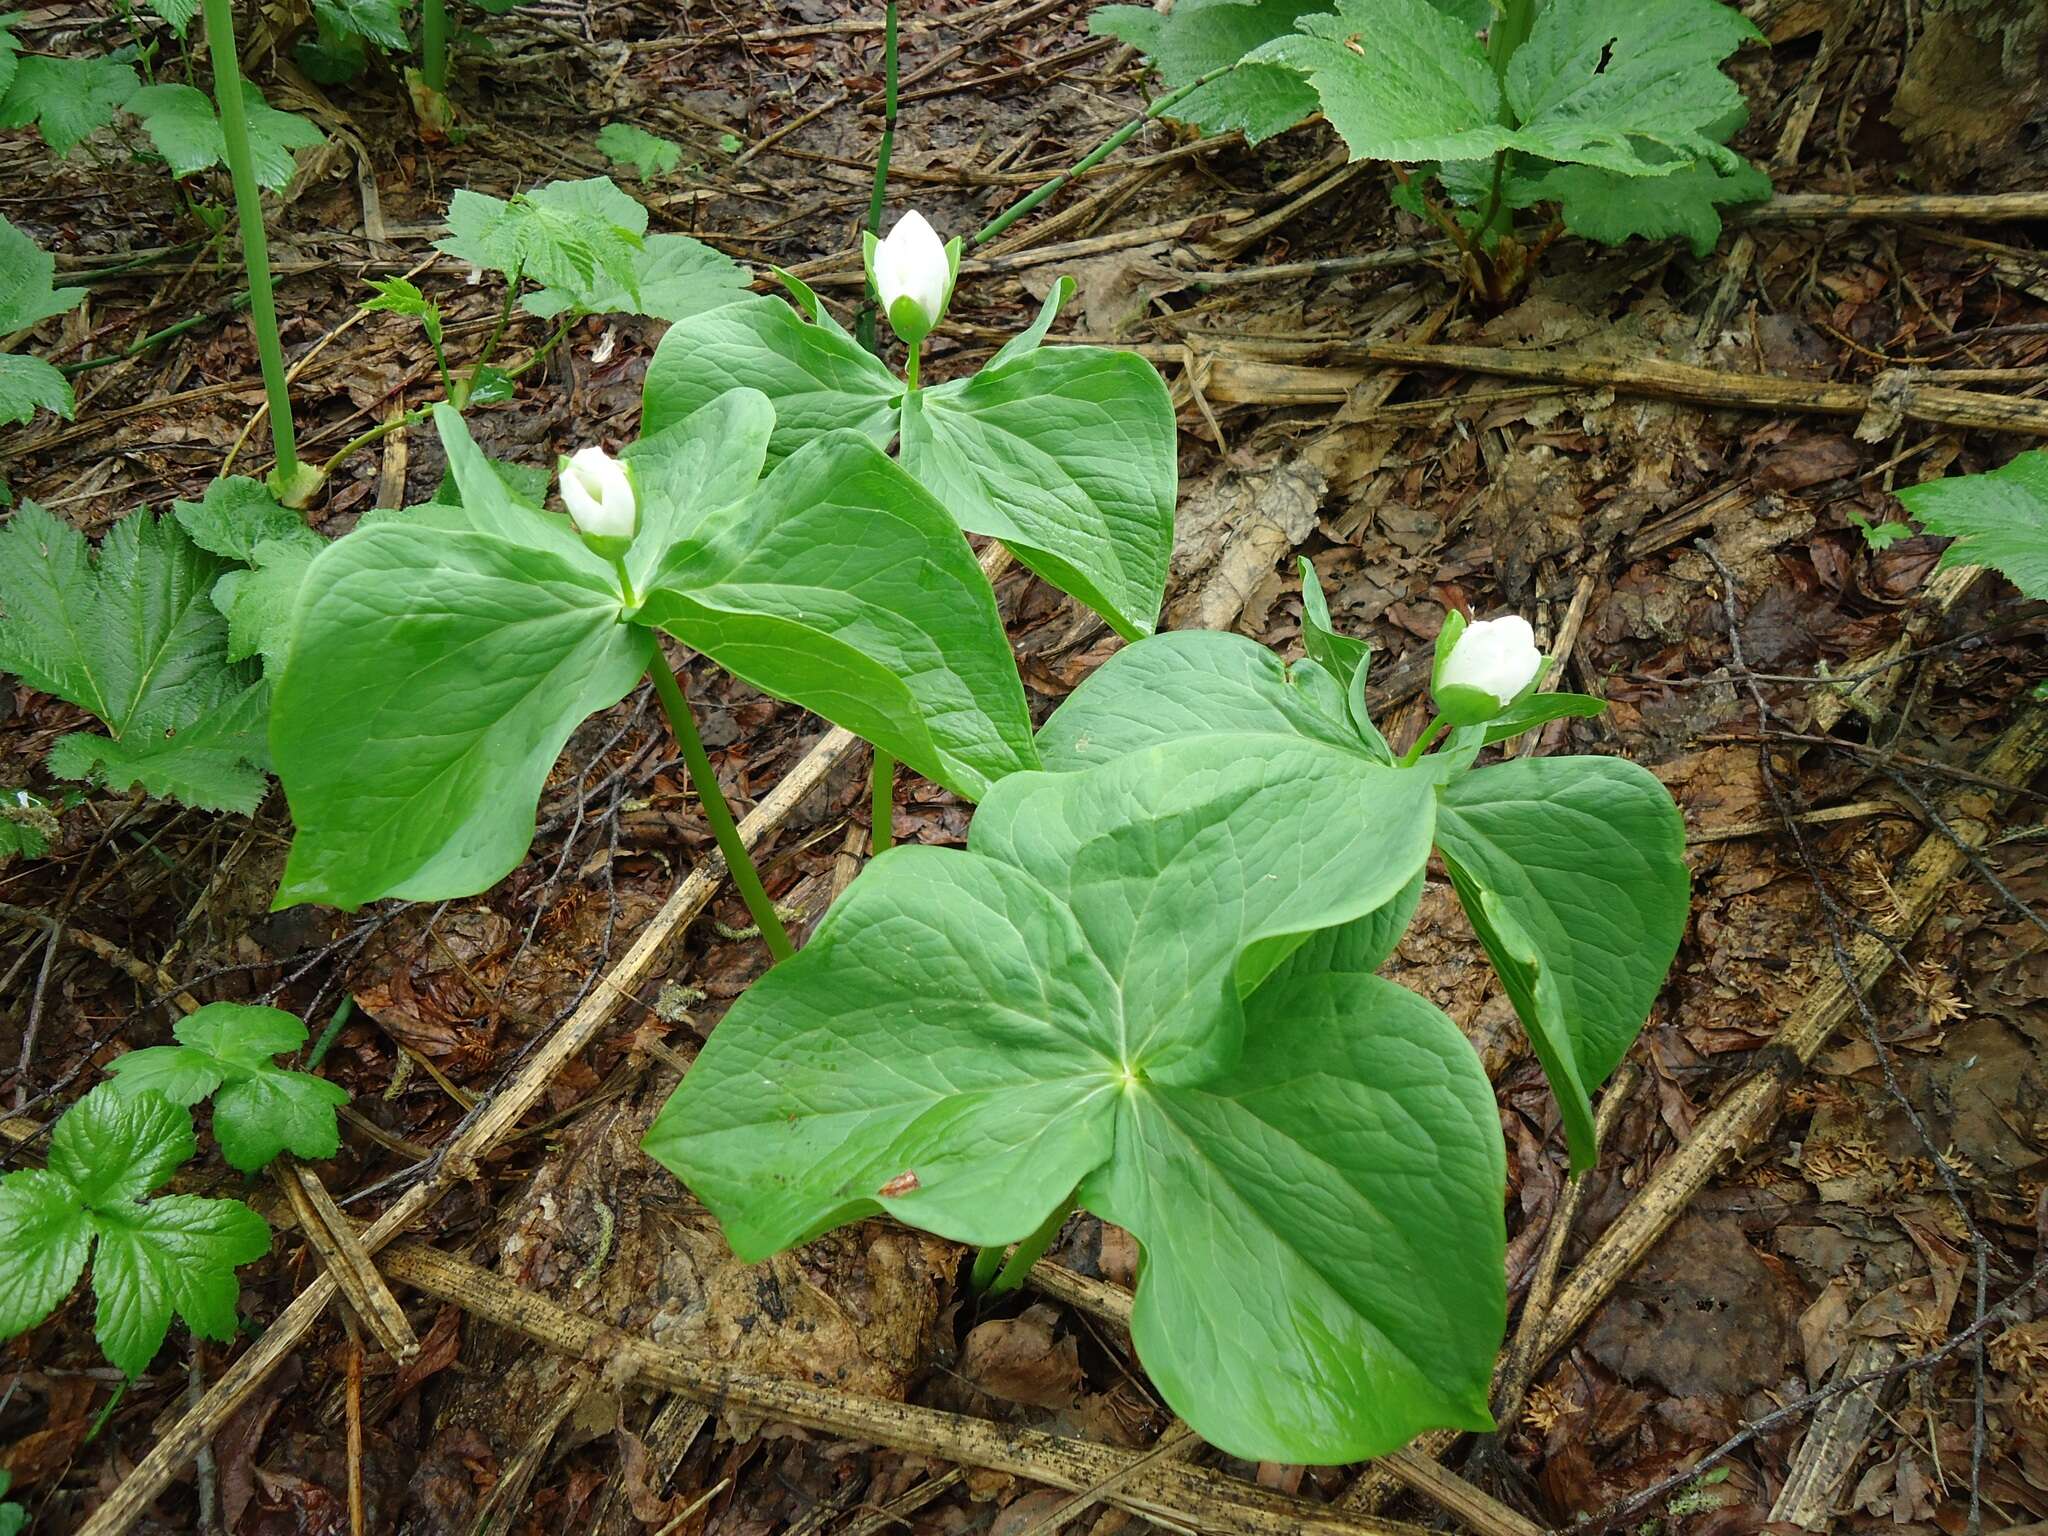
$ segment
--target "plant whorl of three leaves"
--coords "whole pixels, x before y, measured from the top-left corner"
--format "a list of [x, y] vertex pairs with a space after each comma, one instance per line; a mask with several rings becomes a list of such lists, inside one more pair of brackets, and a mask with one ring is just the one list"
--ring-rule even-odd
[[1128, 754], [1090, 772], [1012, 775], [977, 810], [966, 851], [905, 847], [880, 855], [832, 908], [807, 947], [741, 995], [650, 1130], [645, 1146], [715, 1210], [736, 1253], [752, 1260], [878, 1210], [964, 1243], [1019, 1241], [1075, 1194], [1081, 1205], [1132, 1230], [1146, 1253], [1132, 1327], [1144, 1366], [1172, 1408], [1219, 1448], [1248, 1458], [1337, 1463], [1387, 1451], [1430, 1425], [1488, 1426], [1487, 1377], [1504, 1323], [1504, 1152], [1489, 1082], [1458, 1028], [1425, 1000], [1372, 976], [1412, 911], [1430, 841], [1434, 785], [1428, 775], [1358, 762], [1347, 748], [1301, 737], [1218, 735]]
[[270, 1229], [241, 1201], [180, 1195], [146, 1198], [194, 1154], [190, 1113], [155, 1092], [128, 1096], [103, 1083], [66, 1111], [51, 1134], [48, 1166], [0, 1176], [0, 1339], [36, 1326], [62, 1303], [91, 1259], [98, 1343], [109, 1362], [132, 1376], [141, 1375], [161, 1347], [173, 1315], [183, 1318], [196, 1336], [224, 1342], [235, 1336], [237, 1289], [235, 1268], [267, 1254]]
[[1177, 436], [1171, 402], [1156, 368], [1133, 353], [1091, 346], [1041, 346], [1073, 282], [1060, 278], [1032, 325], [1006, 343], [976, 375], [907, 393], [903, 381], [845, 331], [803, 283], [785, 276], [805, 315], [773, 296], [748, 297], [684, 319], [665, 333], [648, 368], [643, 395], [643, 431], [681, 422], [736, 385], [760, 388], [774, 404], [777, 422], [768, 457], [779, 461], [826, 431], [857, 430], [883, 449], [900, 437], [899, 462], [953, 515], [962, 530], [999, 539], [1032, 571], [1097, 612], [1127, 639], [1149, 634], [1157, 622], [1171, 556], [1177, 475]]
[[332, 1157], [340, 1146], [336, 1107], [348, 1101], [347, 1091], [317, 1075], [280, 1068], [272, 1058], [304, 1046], [309, 1032], [298, 1017], [281, 1009], [226, 1003], [207, 1004], [172, 1026], [177, 1044], [129, 1051], [107, 1065], [114, 1087], [126, 1097], [155, 1092], [174, 1103], [189, 1106], [212, 1095], [214, 1134], [228, 1163], [244, 1172], [256, 1172], [285, 1150], [312, 1161]]
[[429, 505], [354, 531], [317, 556], [307, 573], [271, 718], [271, 747], [297, 828], [277, 904], [314, 900], [350, 907], [389, 895], [424, 900], [477, 892], [511, 871], [530, 845], [542, 783], [578, 723], [626, 695], [655, 658], [651, 627], [659, 627], [754, 685], [855, 731], [929, 777], [973, 799], [1006, 773], [1036, 764], [1023, 693], [988, 583], [945, 511], [873, 446], [853, 433], [826, 434], [760, 477], [776, 415], [760, 392], [742, 389], [627, 451], [640, 501], [640, 528], [625, 563], [637, 604], [629, 606], [614, 567], [584, 546], [564, 516], [521, 503], [474, 444], [459, 415], [444, 405], [435, 413], [462, 505]]

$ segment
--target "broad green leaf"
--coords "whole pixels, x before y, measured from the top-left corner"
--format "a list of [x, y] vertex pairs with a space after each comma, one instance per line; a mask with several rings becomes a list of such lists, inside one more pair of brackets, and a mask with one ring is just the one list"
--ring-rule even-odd
[[358, 35], [337, 29], [315, 10], [315, 33], [301, 36], [293, 45], [293, 58], [302, 70], [317, 83], [325, 85], [343, 84], [360, 76], [368, 67], [368, 53], [363, 39]]
[[197, 1148], [187, 1110], [156, 1095], [123, 1096], [103, 1085], [86, 1094], [59, 1119], [51, 1135], [47, 1165], [48, 1172], [67, 1181], [79, 1202], [90, 1208], [118, 1208], [134, 1204], [167, 1181]]
[[273, 1008], [215, 1002], [178, 1021], [172, 1031], [179, 1045], [132, 1050], [107, 1065], [114, 1084], [127, 1095], [153, 1091], [176, 1103], [188, 1105], [209, 1094], [214, 1095], [214, 1132], [229, 1163], [246, 1172], [257, 1171], [285, 1149], [312, 1160], [332, 1156], [340, 1144], [335, 1108], [348, 1100], [347, 1091], [314, 1075], [277, 1067], [273, 1057], [304, 1045], [308, 1031], [295, 1015]]
[[1096, 347], [1041, 348], [996, 361], [973, 377], [920, 391], [903, 403], [901, 451], [904, 465], [951, 510], [962, 529], [1002, 539], [1022, 564], [1096, 611], [1127, 639], [1149, 634], [1156, 623], [1171, 555], [1177, 470], [1177, 437], [1171, 400], [1155, 367], [1135, 354]]
[[[969, 798], [980, 798], [996, 779], [1037, 764], [1023, 692], [989, 584], [944, 508], [866, 439], [847, 431], [824, 435], [776, 467], [747, 498], [697, 521], [648, 584], [640, 615], [766, 692], [802, 705], [874, 742], [918, 771]], [[714, 408], [671, 431], [688, 431]]]
[[199, 12], [200, 0], [146, 0], [149, 8], [168, 23], [182, 37], [185, 33], [193, 17]]
[[69, 1181], [45, 1170], [27, 1169], [0, 1176], [0, 1339], [13, 1337], [39, 1324], [68, 1296], [85, 1266], [92, 1243], [92, 1226]]
[[1318, 931], [1306, 940], [1274, 971], [1269, 987], [1289, 978], [1309, 978], [1329, 973], [1370, 976], [1389, 960], [1411, 925], [1422, 894], [1425, 874], [1419, 870], [1406, 888], [1372, 912], [1349, 923]]
[[1291, 668], [1268, 649], [1238, 634], [1190, 629], [1165, 633], [1120, 651], [1081, 683], [1039, 730], [1038, 745], [1047, 769], [1063, 772], [1086, 768], [1159, 744], [1218, 734], [1261, 734], [1318, 741], [1355, 751], [1362, 750], [1356, 733], [1343, 716], [1341, 698], [1333, 710], [1329, 696], [1300, 686], [1301, 665]]
[[[145, 130], [169, 163], [173, 176], [182, 177], [226, 162], [225, 138], [211, 98], [195, 87], [183, 84], [158, 84], [137, 89], [124, 103], [124, 109], [141, 118]], [[306, 119], [271, 108], [256, 87], [244, 80], [241, 85], [254, 168], [260, 185], [278, 191], [289, 185], [297, 168], [293, 151], [323, 144], [325, 136]]]
[[1255, 146], [1293, 128], [1322, 109], [1316, 90], [1297, 71], [1278, 64], [1247, 61], [1189, 92], [1171, 110], [1169, 116], [1195, 124], [1210, 134], [1241, 131], [1247, 143]]
[[1632, 176], [1591, 166], [1559, 165], [1515, 187], [1514, 206], [1554, 201], [1568, 231], [1583, 238], [1615, 246], [1631, 238], [1687, 240], [1695, 258], [1710, 256], [1722, 233], [1719, 206], [1763, 201], [1771, 195], [1769, 176], [1742, 161], [1730, 167], [1698, 159], [1666, 176]]
[[266, 677], [274, 679], [282, 672], [291, 630], [291, 621], [307, 571], [325, 543], [316, 538], [310, 546], [298, 539], [265, 541], [255, 547], [250, 571], [230, 571], [214, 585], [212, 600], [229, 621], [228, 656], [232, 662], [261, 654]]
[[121, 1211], [103, 1210], [94, 1213], [99, 1236], [93, 1271], [97, 1305], [95, 1335], [110, 1363], [134, 1376], [144, 1371], [161, 1348], [173, 1314], [183, 1318], [195, 1336], [227, 1343], [236, 1333], [237, 1266], [263, 1257], [269, 1252], [269, 1229], [261, 1217], [238, 1201], [175, 1194]]
[[203, 808], [251, 810], [261, 791], [264, 755], [257, 732], [264, 702], [253, 667], [228, 662], [226, 624], [208, 597], [225, 564], [190, 541], [175, 520], [140, 511], [113, 526], [95, 559], [79, 531], [27, 502], [0, 532], [0, 669], [91, 712], [108, 727], [112, 739], [78, 733], [59, 740], [50, 758], [52, 772], [77, 778], [102, 770], [116, 788], [139, 782], [153, 794], [173, 794]]
[[84, 288], [54, 288], [55, 258], [5, 218], [0, 216], [0, 335], [31, 327], [44, 320], [74, 310], [87, 294]]
[[1564, 1114], [1575, 1172], [1590, 1166], [1597, 1154], [1588, 1094], [1610, 1075], [1639, 1031], [1660, 989], [1682, 936], [1688, 909], [1689, 876], [1683, 860], [1684, 826], [1667, 790], [1645, 770], [1620, 758], [1574, 757], [1511, 760], [1453, 778], [1445, 785], [1437, 819], [1437, 842], [1469, 918], [1483, 941], [1550, 1077]]
[[1594, 696], [1567, 692], [1534, 693], [1485, 723], [1483, 743], [1489, 745], [1511, 739], [1533, 728], [1561, 718], [1590, 718], [1602, 714], [1607, 708], [1606, 701]]
[[507, 201], [463, 189], [453, 194], [448, 213], [450, 236], [436, 242], [436, 248], [475, 267], [497, 272], [512, 282], [522, 277], [540, 285], [583, 295], [617, 285], [633, 295], [638, 287], [637, 258], [644, 245], [647, 210], [604, 176], [584, 180], [547, 183]]
[[571, 310], [585, 314], [634, 313], [675, 322], [744, 298], [751, 278], [736, 262], [700, 241], [680, 234], [647, 235], [641, 248], [629, 254], [631, 282], [621, 281], [602, 268], [590, 284], [545, 287], [524, 297], [521, 306], [538, 317], [549, 318]]
[[410, 46], [398, 0], [312, 0], [316, 17], [334, 31], [352, 34], [394, 51], [405, 51]]
[[733, 388], [759, 388], [774, 405], [777, 427], [768, 453], [777, 462], [822, 433], [847, 427], [885, 448], [896, 434], [898, 407], [905, 387], [880, 360], [864, 349], [820, 307], [817, 320], [807, 322], [784, 301], [765, 295], [746, 298], [679, 321], [664, 334], [648, 367], [643, 394], [642, 435], [659, 433]]
[[56, 367], [34, 356], [0, 353], [0, 423], [16, 424], [29, 422], [38, 409], [45, 409], [67, 420], [74, 419], [75, 399], [70, 384]]
[[2037, 450], [2018, 453], [2001, 468], [1982, 474], [1952, 477], [1898, 490], [1897, 496], [1912, 515], [1932, 533], [1955, 539], [1942, 556], [1943, 566], [1989, 565], [2002, 572], [2030, 601], [2048, 599], [2048, 452]]
[[132, 66], [108, 57], [68, 58], [28, 56], [20, 58], [4, 95], [0, 95], [0, 127], [15, 128], [36, 124], [45, 142], [62, 159], [80, 141], [111, 123], [115, 113], [141, 85]]
[[[755, 1258], [877, 1209], [962, 1242], [1005, 1243], [1032, 1232], [1079, 1182], [1083, 1193], [1128, 1201], [1131, 1179], [1179, 1178], [1147, 1156], [1142, 1123], [1168, 1101], [1198, 1119], [1211, 1099], [1238, 1099], [1253, 1120], [1269, 1113], [1257, 1047], [1247, 1039], [1244, 956], [1281, 939], [1361, 917], [1395, 898], [1420, 870], [1428, 848], [1431, 790], [1420, 777], [1377, 768], [1361, 775], [1349, 753], [1314, 743], [1223, 736], [1130, 755], [1084, 774], [1018, 774], [998, 785], [976, 816], [966, 852], [906, 846], [881, 856], [829, 912], [810, 944], [744, 993], [648, 1134], [648, 1151], [691, 1183], [743, 1257]], [[1195, 1200], [1167, 1199], [1159, 1219], [1229, 1230], [1227, 1242], [1205, 1248], [1143, 1216], [1155, 1246], [1144, 1284], [1187, 1256], [1208, 1271], [1167, 1284], [1231, 1295], [1234, 1281], [1211, 1267], [1272, 1246], [1276, 1235], [1254, 1223], [1295, 1218], [1259, 1195], [1212, 1211]], [[1491, 1223], [1493, 1286], [1499, 1287], [1500, 1154], [1494, 1129], [1493, 1176], [1473, 1181], [1457, 1156], [1431, 1145], [1403, 1147], [1396, 1178], [1420, 1199], [1456, 1196]], [[1325, 1342], [1270, 1287], [1242, 1287], [1264, 1298], [1261, 1324], [1201, 1309], [1175, 1319], [1191, 1358], [1214, 1358], [1241, 1329], [1305, 1359]], [[1322, 1228], [1293, 1230], [1276, 1239], [1305, 1252], [1320, 1231], [1370, 1212], [1372, 1169], [1349, 1169], [1329, 1185], [1308, 1165], [1270, 1169], [1333, 1190], [1356, 1173], [1357, 1186]], [[1217, 1436], [1226, 1448], [1253, 1454], [1285, 1424], [1238, 1423]], [[1450, 1035], [1490, 1128], [1490, 1092], [1461, 1036]], [[1499, 1335], [1499, 1301], [1472, 1367], [1482, 1384]], [[1413, 1182], [1412, 1170], [1434, 1161], [1446, 1183], [1432, 1194]], [[1355, 1108], [1364, 1095], [1321, 1083], [1316, 1089]], [[1348, 1044], [1315, 1057], [1318, 1065], [1347, 1057]], [[1487, 1309], [1467, 1320], [1474, 1332], [1488, 1326]], [[1441, 1341], [1443, 1351], [1463, 1348], [1462, 1334]]]
[[1315, 87], [1327, 120], [1345, 140], [1353, 158], [1401, 161], [1477, 159], [1508, 145], [1500, 86], [1471, 27], [1422, 0], [1340, 0], [1335, 14], [1303, 17], [1297, 34], [1274, 39], [1249, 55], [1251, 63], [1284, 66], [1304, 76]]
[[1083, 1183], [1082, 1204], [1133, 1232], [1145, 1257], [1131, 1325], [1140, 1360], [1164, 1398], [1206, 1440], [1244, 1459], [1335, 1464], [1386, 1453], [1428, 1427], [1491, 1428], [1487, 1389], [1505, 1318], [1505, 1153], [1491, 1086], [1469, 1042], [1441, 1011], [1405, 989], [1369, 976], [1326, 974], [1270, 984], [1248, 1000], [1243, 1057], [1225, 1077], [1195, 1086], [1146, 1083], [1120, 1096], [1116, 1156]]
[[631, 166], [644, 180], [673, 172], [681, 162], [682, 146], [629, 123], [613, 122], [605, 125], [596, 136], [596, 148], [616, 164]]
[[765, 465], [777, 417], [766, 396], [753, 389], [734, 389], [684, 420], [659, 431], [647, 432], [622, 455], [633, 477], [640, 514], [639, 528], [625, 561], [635, 591], [646, 591], [669, 556], [696, 533], [711, 514], [740, 503], [755, 491]]
[[1330, 9], [1331, 0], [1181, 0], [1166, 14], [1145, 5], [1110, 5], [1097, 8], [1090, 16], [1090, 31], [1117, 37], [1142, 51], [1169, 89], [1189, 86], [1214, 69], [1229, 72], [1198, 87], [1171, 107], [1169, 115], [1216, 133], [1240, 128], [1254, 145], [1301, 122], [1320, 109], [1315, 91], [1297, 72], [1279, 66], [1239, 63], [1254, 49], [1277, 38], [1290, 36], [1299, 18]]
[[616, 576], [556, 518], [515, 502], [454, 412], [444, 407], [436, 415], [464, 506], [358, 529], [321, 552], [305, 575], [287, 663], [271, 708], [271, 750], [297, 829], [277, 899], [278, 907], [316, 900], [350, 909], [389, 895], [424, 901], [473, 893], [495, 883], [525, 856], [543, 783], [575, 726], [629, 692], [648, 664], [650, 641], [644, 630], [624, 623]]

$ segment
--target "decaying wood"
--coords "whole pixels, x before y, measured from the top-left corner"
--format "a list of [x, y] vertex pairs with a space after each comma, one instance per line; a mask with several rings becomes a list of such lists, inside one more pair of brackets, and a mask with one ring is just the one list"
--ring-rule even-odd
[[342, 1292], [345, 1301], [387, 1354], [403, 1363], [418, 1355], [420, 1346], [412, 1327], [358, 1239], [353, 1224], [345, 1219], [313, 1169], [286, 1158], [278, 1165], [278, 1180], [293, 1208], [301, 1230]]
[[798, 1425], [858, 1443], [878, 1444], [962, 1465], [982, 1467], [1073, 1492], [1101, 1488], [1106, 1501], [1173, 1526], [1238, 1536], [1422, 1536], [1419, 1526], [1348, 1514], [1182, 1462], [880, 1398], [825, 1389], [700, 1360], [575, 1314], [488, 1271], [421, 1244], [409, 1242], [390, 1248], [382, 1261], [389, 1276], [566, 1355], [602, 1362], [608, 1379], [641, 1381], [716, 1408]]
[[[1837, 1500], [1883, 1418], [1883, 1402], [1889, 1382], [1875, 1381], [1823, 1404], [1815, 1414], [1792, 1459], [1787, 1479], [1771, 1509], [1770, 1520], [1812, 1530], [1826, 1530], [1833, 1522]], [[1837, 1366], [1842, 1378], [1859, 1376], [1888, 1367], [1902, 1358], [1898, 1343], [1885, 1339], [1859, 1339]]]
[[1816, 222], [1835, 220], [1898, 222], [1923, 221], [1948, 224], [2025, 222], [2048, 219], [2048, 193], [2032, 191], [1988, 194], [1858, 194], [1780, 193], [1761, 203], [1727, 211], [1728, 222], [1744, 225]]

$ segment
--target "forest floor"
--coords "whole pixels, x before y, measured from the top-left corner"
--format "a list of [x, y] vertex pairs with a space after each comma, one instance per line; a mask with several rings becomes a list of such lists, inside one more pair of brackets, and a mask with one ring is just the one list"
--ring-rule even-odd
[[[1166, 373], [1182, 422], [1180, 538], [1165, 623], [1233, 629], [1299, 653], [1299, 553], [1318, 568], [1340, 628], [1373, 641], [1376, 711], [1398, 746], [1420, 727], [1426, 658], [1445, 607], [1523, 610], [1607, 716], [1549, 726], [1534, 749], [1627, 753], [1668, 783], [1689, 826], [1694, 918], [1668, 988], [1605, 1102], [1601, 1165], [1574, 1187], [1546, 1083], [1447, 884], [1436, 878], [1390, 971], [1457, 1019], [1495, 1079], [1508, 1146], [1513, 1411], [1489, 1440], [1427, 1444], [1366, 1469], [1236, 1465], [1179, 1438], [1115, 1319], [1136, 1258], [1128, 1236], [1080, 1216], [1022, 1296], [978, 1305], [953, 1246], [877, 1220], [750, 1269], [731, 1259], [711, 1218], [637, 1148], [644, 1127], [726, 1005], [765, 965], [729, 889], [701, 910], [671, 899], [714, 845], [645, 691], [585, 725], [550, 783], [528, 863], [473, 901], [268, 913], [289, 832], [281, 794], [243, 818], [98, 793], [64, 812], [48, 857], [0, 866], [0, 1104], [13, 1157], [122, 1050], [164, 1042], [181, 1000], [274, 998], [320, 1025], [354, 999], [325, 1071], [354, 1094], [325, 1184], [362, 1221], [423, 1188], [386, 1269], [421, 1347], [401, 1363], [332, 1307], [294, 1322], [324, 1270], [277, 1187], [201, 1161], [192, 1187], [245, 1194], [280, 1231], [271, 1258], [242, 1272], [249, 1341], [171, 1348], [126, 1391], [98, 1358], [83, 1297], [0, 1353], [0, 1458], [39, 1531], [72, 1531], [127, 1482], [146, 1532], [341, 1533], [359, 1479], [370, 1532], [772, 1533], [1143, 1528], [1311, 1530], [1569, 1528], [1707, 1535], [1772, 1529], [2008, 1531], [2048, 1522], [2048, 1319], [2034, 1316], [2048, 1235], [2048, 796], [2040, 787], [2041, 618], [1995, 576], [1937, 572], [1937, 540], [1868, 545], [1861, 527], [1897, 520], [1893, 486], [1997, 464], [2033, 439], [1970, 429], [1919, 401], [1921, 382], [2007, 399], [2048, 390], [2048, 225], [1789, 207], [1731, 226], [1714, 255], [1559, 241], [1511, 309], [1475, 310], [1429, 228], [1390, 205], [1385, 167], [1348, 164], [1320, 125], [1251, 150], [1158, 122], [968, 261], [929, 376], [974, 368], [1064, 273], [1080, 286], [1056, 333], [1137, 346]], [[689, 146], [681, 172], [628, 186], [665, 228], [806, 276], [843, 315], [859, 300], [857, 245], [880, 125], [880, 5], [546, 1], [481, 23], [458, 59], [459, 142], [424, 146], [392, 72], [321, 90], [255, 36], [251, 73], [330, 135], [274, 212], [274, 252], [304, 449], [314, 460], [436, 389], [434, 360], [408, 321], [357, 313], [368, 277], [407, 273], [444, 307], [458, 357], [494, 324], [497, 295], [430, 248], [450, 194], [608, 173], [594, 134], [624, 120]], [[191, 315], [202, 322], [147, 354], [79, 374], [76, 424], [43, 417], [3, 441], [0, 475], [88, 532], [263, 465], [256, 356], [225, 264], [142, 156], [49, 155], [19, 133], [0, 143], [0, 207], [92, 292], [51, 356], [86, 361]], [[1086, 27], [1086, 0], [907, 4], [902, 109], [889, 197], [952, 233], [974, 229], [1144, 109], [1143, 68]], [[1753, 111], [1739, 145], [1789, 192], [1870, 195], [1927, 185], [1928, 167], [1889, 117], [1911, 41], [1905, 8], [1804, 2], [1759, 15], [1774, 44], [1733, 61]], [[813, 921], [863, 858], [866, 760], [807, 717], [701, 665], [684, 674], [735, 806], [770, 806], [769, 887]], [[488, 453], [538, 466], [582, 442], [630, 442], [657, 321], [590, 319], [514, 400], [471, 414]], [[997, 588], [1039, 718], [1119, 643], [1093, 615], [1015, 570]], [[615, 1333], [560, 1351], [534, 1343], [479, 1271], [598, 1325], [797, 1384], [786, 1402], [639, 1375]], [[313, 513], [324, 533], [434, 491], [442, 458], [424, 426], [348, 460]], [[43, 785], [42, 756], [79, 714], [20, 687], [0, 697], [0, 783]], [[203, 1424], [210, 1454], [128, 1481], [239, 1358], [275, 1361]], [[897, 837], [959, 844], [969, 807], [905, 774]], [[35, 7], [19, 30], [46, 51], [125, 35], [105, 7]], [[1477, 348], [1540, 348], [1581, 368], [1571, 381], [1511, 376]], [[1722, 403], [1686, 403], [1664, 363], [1710, 369]], [[2041, 184], [1993, 164], [1950, 186], [1983, 195]], [[1235, 1477], [1273, 1491], [1260, 1523], [1226, 1514]], [[901, 1421], [834, 1408], [834, 1395], [934, 1409]], [[1111, 1460], [1073, 1459], [1023, 1429], [1110, 1448]], [[544, 336], [522, 316], [512, 356]]]

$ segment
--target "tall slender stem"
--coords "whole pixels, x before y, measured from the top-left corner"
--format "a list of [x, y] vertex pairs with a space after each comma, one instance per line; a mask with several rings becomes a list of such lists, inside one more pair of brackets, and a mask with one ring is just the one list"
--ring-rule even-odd
[[422, 78], [434, 91], [445, 93], [447, 70], [449, 25], [445, 0], [423, 0], [421, 17]]
[[251, 316], [268, 403], [268, 415], [274, 450], [273, 491], [289, 502], [299, 494], [300, 470], [260, 199], [249, 136], [230, 0], [202, 0], [207, 39], [213, 67], [214, 88], [237, 211], [250, 294]]
[[966, 249], [972, 249], [994, 238], [1013, 223], [1041, 205], [1076, 177], [1093, 168], [1128, 141], [1148, 122], [1162, 114], [1197, 88], [1225, 73], [1225, 68], [1211, 71], [1158, 99], [1144, 112], [1108, 136], [1078, 161], [998, 215], [964, 242]]
[[730, 808], [722, 792], [686, 698], [656, 638], [649, 673], [683, 755], [690, 780], [735, 883], [776, 962], [789, 958], [795, 949], [742, 841]]

